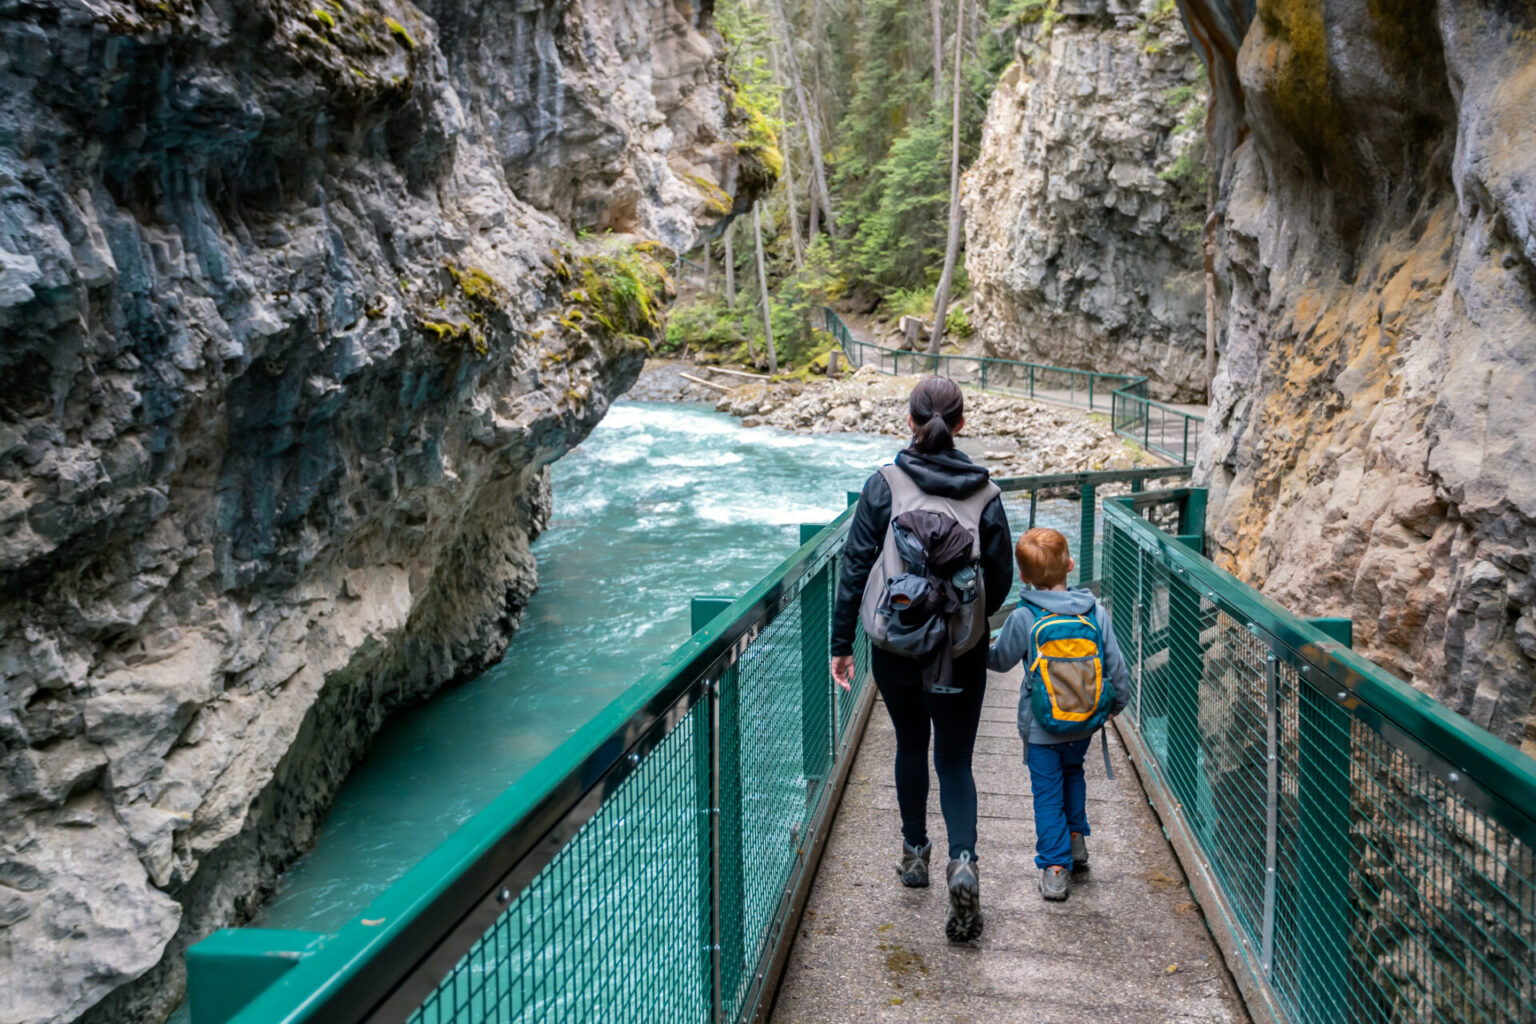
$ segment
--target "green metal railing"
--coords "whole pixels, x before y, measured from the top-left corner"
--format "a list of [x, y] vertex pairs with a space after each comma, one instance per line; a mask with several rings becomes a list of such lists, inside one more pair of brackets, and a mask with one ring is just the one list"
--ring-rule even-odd
[[[448, 1022], [590, 1020], [747, 1021], [765, 1010], [874, 691], [867, 681], [867, 644], [860, 634], [854, 690], [835, 690], [826, 671], [831, 605], [851, 510], [829, 527], [803, 527], [801, 549], [739, 600], [697, 598], [694, 635], [662, 667], [641, 680], [334, 935], [252, 929], [219, 931], [189, 953], [189, 991], [195, 1024], [349, 1024], [360, 1021]], [[1078, 537], [1080, 578], [1093, 581], [1096, 496], [1102, 489], [1140, 490], [1148, 480], [1188, 477], [1188, 466], [1001, 479], [1013, 528], [1050, 524]]]
[[869, 365], [889, 374], [940, 373], [961, 383], [1000, 393], [1047, 400], [1110, 414], [1113, 430], [1149, 450], [1181, 464], [1193, 463], [1204, 419], [1149, 398], [1147, 377], [1082, 370], [991, 357], [925, 353], [895, 349], [855, 338], [835, 310], [823, 306], [823, 327], [838, 341], [852, 366], [859, 367]]
[[[873, 697], [861, 635], [852, 692], [836, 691], [827, 675], [828, 626], [851, 510], [829, 526], [802, 527], [801, 548], [739, 600], [697, 598], [693, 637], [333, 936], [248, 929], [219, 932], [189, 953], [189, 988], [195, 1024], [333, 1024], [405, 1020], [414, 1024], [657, 1020], [717, 1024], [765, 1019]], [[1117, 723], [1256, 1019], [1298, 1024], [1532, 1021], [1536, 1013], [1536, 763], [1347, 650], [1347, 621], [1303, 622], [1201, 558], [1204, 490], [1143, 490], [1149, 480], [1188, 477], [1189, 467], [999, 479], [1013, 529], [1049, 524], [1075, 538], [1079, 583], [1098, 587], [1132, 672], [1131, 704]]]
[[414, 1024], [498, 1021], [737, 1021], [761, 1016], [768, 1001], [872, 697], [862, 634], [852, 692], [834, 692], [827, 661], [832, 593], [852, 510], [827, 527], [814, 527], [797, 552], [739, 600], [696, 599], [694, 635], [660, 668], [644, 677], [333, 936], [242, 930], [219, 932], [189, 952], [189, 995], [196, 1024], [332, 1024], [404, 1020]]
[[1350, 651], [1348, 620], [1303, 621], [1232, 578], [1198, 554], [1203, 491], [1176, 491], [1120, 497], [1106, 502], [1102, 591], [1133, 676], [1132, 699], [1121, 730], [1255, 1018], [1303, 1024], [1532, 1021], [1536, 1010], [1536, 762]]

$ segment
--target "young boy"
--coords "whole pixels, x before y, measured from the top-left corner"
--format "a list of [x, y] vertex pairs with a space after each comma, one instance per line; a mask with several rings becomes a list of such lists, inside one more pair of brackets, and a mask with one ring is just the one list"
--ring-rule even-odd
[[[1018, 722], [1031, 782], [1036, 834], [1036, 865], [1041, 869], [1040, 890], [1046, 900], [1065, 900], [1069, 892], [1069, 872], [1085, 869], [1089, 860], [1085, 839], [1090, 833], [1085, 806], [1084, 759], [1097, 728], [1074, 732], [1049, 732], [1035, 718], [1031, 705], [1031, 670], [1038, 656], [1034, 636], [1036, 624], [1050, 614], [1070, 617], [1067, 625], [1090, 640], [1095, 628], [1100, 638], [1097, 642], [1104, 681], [1114, 684], [1108, 717], [1118, 714], [1128, 702], [1129, 674], [1110, 627], [1109, 616], [1087, 588], [1067, 589], [1066, 580], [1074, 565], [1065, 536], [1053, 529], [1037, 528], [1027, 531], [1017, 542], [1015, 553], [1021, 579], [1025, 585], [1018, 608], [1009, 616], [988, 659], [992, 671], [1005, 671], [1022, 661], [1027, 672], [1019, 703]], [[1080, 640], [1057, 643], [1084, 643]]]

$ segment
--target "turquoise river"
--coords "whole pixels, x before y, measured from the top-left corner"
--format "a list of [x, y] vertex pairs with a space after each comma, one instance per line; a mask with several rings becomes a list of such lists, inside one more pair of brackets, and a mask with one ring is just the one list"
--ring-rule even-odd
[[534, 546], [541, 582], [519, 631], [498, 665], [393, 720], [341, 789], [313, 850], [282, 878], [277, 893], [254, 923], [266, 927], [333, 931], [687, 637], [691, 596], [740, 594], [798, 546], [798, 524], [829, 521], [846, 506], [846, 496], [901, 445], [896, 439], [856, 435], [802, 436], [764, 427], [749, 428], [702, 405], [619, 402], [584, 443], [553, 465], [554, 513], [548, 528]]

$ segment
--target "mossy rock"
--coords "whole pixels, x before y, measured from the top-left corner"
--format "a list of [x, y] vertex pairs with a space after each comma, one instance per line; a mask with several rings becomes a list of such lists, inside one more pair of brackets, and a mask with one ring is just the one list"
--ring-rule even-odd
[[569, 331], [589, 337], [608, 353], [637, 346], [648, 349], [664, 328], [664, 308], [673, 291], [671, 279], [662, 263], [641, 247], [620, 245], [578, 257], [568, 270], [571, 286], [564, 294], [568, 307], [558, 322]]
[[489, 349], [484, 334], [474, 325], [460, 322], [417, 319], [417, 326], [425, 333], [441, 344], [465, 346], [473, 349], [477, 355], [485, 355]]
[[738, 156], [737, 189], [732, 208], [738, 211], [750, 208], [755, 201], [769, 192], [781, 177], [784, 163], [773, 124], [766, 112], [753, 104], [742, 87], [733, 83], [729, 100], [732, 130], [739, 135], [734, 147]]

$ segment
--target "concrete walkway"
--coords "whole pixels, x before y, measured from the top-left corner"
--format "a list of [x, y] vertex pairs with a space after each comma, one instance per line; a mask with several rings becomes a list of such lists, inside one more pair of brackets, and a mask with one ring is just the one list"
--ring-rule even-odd
[[894, 733], [883, 705], [876, 704], [792, 951], [772, 1018], [774, 1024], [842, 1024], [846, 1022], [942, 1022], [946, 1024], [1247, 1024], [1248, 1018], [1117, 736], [1109, 731], [1116, 779], [1106, 781], [1097, 738], [1088, 763], [1091, 870], [1065, 903], [1045, 903], [1037, 893], [1031, 799], [1015, 719], [1020, 673], [991, 674], [974, 761], [980, 804], [979, 850], [985, 933], [976, 943], [953, 947], [945, 940], [944, 835], [936, 779], [931, 782], [929, 821], [935, 847], [934, 884], [924, 891], [901, 888], [893, 870], [899, 849], [899, 820], [893, 781]]

